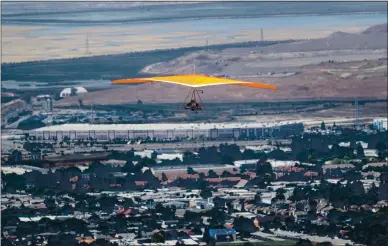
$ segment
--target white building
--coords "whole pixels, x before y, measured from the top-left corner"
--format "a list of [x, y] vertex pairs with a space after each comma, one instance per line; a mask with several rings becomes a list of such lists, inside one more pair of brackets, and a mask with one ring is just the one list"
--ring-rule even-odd
[[72, 90], [74, 94], [77, 95], [85, 93], [87, 93], [87, 90], [83, 87], [72, 87], [70, 88], [71, 87], [63, 89], [60, 93], [60, 96], [61, 98], [68, 97], [72, 95]]
[[217, 139], [221, 140], [228, 139], [249, 138], [272, 137], [288, 137], [291, 135], [301, 134], [304, 130], [303, 123], [295, 122], [279, 122], [271, 124], [253, 123], [223, 123], [171, 124], [100, 124], [96, 125], [92, 124], [69, 124], [49, 126], [29, 131], [30, 136], [34, 136], [38, 139], [49, 139], [56, 138], [60, 141], [66, 136], [72, 139], [87, 139], [91, 138], [99, 140], [112, 140], [118, 138], [126, 140], [141, 139], [151, 138], [152, 139]]
[[43, 104], [44, 110], [48, 112], [52, 112], [53, 110], [53, 103], [51, 98], [49, 98], [45, 100]]
[[382, 130], [386, 130], [388, 129], [387, 124], [387, 118], [378, 118], [373, 120], [373, 124], [375, 128], [375, 129]]

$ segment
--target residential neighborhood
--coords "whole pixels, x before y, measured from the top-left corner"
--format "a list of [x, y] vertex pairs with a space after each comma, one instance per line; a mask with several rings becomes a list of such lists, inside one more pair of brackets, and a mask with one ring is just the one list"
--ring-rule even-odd
[[[125, 151], [108, 150], [103, 159], [63, 161], [56, 165], [44, 159], [42, 151], [36, 153], [35, 149], [45, 143], [24, 139], [22, 147], [3, 157], [1, 210], [2, 220], [2, 245], [235, 245], [386, 245], [388, 210], [388, 174], [386, 138], [386, 131], [330, 126], [330, 132], [322, 122], [321, 127], [306, 130], [304, 134], [291, 137], [290, 142], [285, 144], [275, 141], [259, 146], [240, 146], [236, 143], [200, 148], [196, 150], [171, 153], [165, 153], [161, 150]], [[376, 155], [366, 155], [367, 150], [374, 150]], [[21, 152], [28, 152], [29, 159], [25, 160]], [[55, 149], [58, 144], [54, 143], [47, 147]]]

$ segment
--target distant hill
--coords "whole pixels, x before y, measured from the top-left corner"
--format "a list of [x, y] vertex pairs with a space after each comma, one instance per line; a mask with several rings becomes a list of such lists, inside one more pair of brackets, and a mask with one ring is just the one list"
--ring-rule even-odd
[[310, 51], [331, 50], [358, 49], [387, 49], [387, 23], [383, 24], [370, 27], [361, 33], [353, 34], [342, 32], [336, 32], [329, 36], [325, 38], [315, 39], [285, 44], [280, 44], [267, 47], [263, 49], [264, 54], [265, 53], [292, 52], [306, 52]]
[[[339, 49], [387, 49], [387, 33], [386, 24], [372, 27], [358, 34], [352, 34], [341, 32], [337, 32], [333, 34], [326, 38], [301, 42], [293, 44], [288, 46], [284, 45], [285, 48], [298, 49], [302, 51], [307, 50], [313, 50], [334, 49], [338, 50]], [[380, 27], [385, 26], [385, 30]]]
[[365, 34], [370, 34], [381, 33], [385, 33], [385, 35], [386, 35], [388, 28], [387, 22], [386, 24], [377, 25], [370, 27], [369, 28], [362, 32], [360, 33]]
[[193, 71], [193, 64], [196, 64], [196, 72], [213, 75], [248, 76], [271, 73], [280, 69], [284, 71], [290, 70], [297, 72], [297, 67], [308, 64], [315, 64], [322, 61], [333, 60], [353, 60], [376, 59], [382, 57], [386, 57], [387, 41], [387, 31], [386, 24], [370, 27], [359, 33], [335, 32], [324, 38], [299, 41], [287, 43], [281, 43], [264, 47], [244, 47], [228, 48], [221, 50], [216, 50], [212, 49], [207, 51], [203, 50], [189, 53], [172, 60], [149, 65], [143, 68], [142, 72], [156, 75], [159, 74], [166, 74], [189, 73]]

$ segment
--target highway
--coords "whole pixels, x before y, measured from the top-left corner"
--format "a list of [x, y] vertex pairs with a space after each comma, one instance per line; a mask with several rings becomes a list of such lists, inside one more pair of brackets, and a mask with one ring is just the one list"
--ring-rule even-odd
[[[227, 141], [189, 141], [185, 142], [165, 143], [153, 143], [131, 144], [124, 144], [120, 145], [116, 144], [106, 144], [108, 150], [125, 151], [130, 151], [132, 148], [136, 151], [152, 150], [173, 151], [175, 150], [180, 151], [197, 149], [201, 147], [205, 147], [218, 146], [226, 143], [231, 144], [235, 144], [239, 146], [258, 146], [267, 144], [267, 140], [238, 141], [231, 140]], [[100, 143], [98, 146], [91, 147], [77, 146], [67, 146], [65, 143], [63, 147], [55, 147], [55, 152], [59, 154], [62, 150], [65, 155], [70, 154], [81, 152], [93, 152], [91, 151], [99, 152], [104, 151]], [[5, 151], [12, 148], [14, 140], [9, 140], [2, 138], [2, 150]], [[276, 141], [285, 144], [291, 144], [291, 140], [280, 139], [278, 140], [272, 140], [272, 142]], [[17, 146], [22, 146], [23, 144], [16, 140]], [[24, 155], [28, 152], [22, 151]], [[44, 142], [50, 142], [49, 140]]]
[[165, 166], [151, 167], [154, 171], [154, 173], [171, 172], [186, 172], [188, 167], [192, 167], [195, 171], [200, 171], [209, 170], [211, 169], [215, 171], [218, 170], [228, 170], [239, 167], [237, 167], [233, 165], [221, 164], [215, 164], [211, 165], [205, 164], [196, 164], [192, 165], [172, 166]]
[[6, 129], [16, 129], [19, 123], [31, 117], [31, 115], [27, 115], [20, 117], [18, 120], [12, 123], [5, 126]]
[[[267, 144], [267, 140], [254, 140], [250, 141], [204, 141], [190, 142], [168, 143], [157, 143], [137, 144], [115, 145], [106, 145], [110, 150], [123, 151], [129, 151], [133, 148], [135, 151], [154, 150], [178, 150], [182, 151], [187, 150], [197, 149], [204, 146], [205, 147], [218, 146], [225, 143], [232, 144], [236, 144], [239, 146], [258, 146]], [[96, 151], [103, 151], [103, 148], [101, 146], [89, 147], [72, 146], [68, 147], [64, 147], [55, 149], [56, 152], [64, 151], [64, 154], [68, 154], [76, 152], [89, 152], [93, 150]], [[283, 140], [275, 140], [283, 144], [291, 144], [291, 140], [281, 139]]]
[[[235, 141], [232, 140], [228, 141], [196, 141], [190, 142], [168, 143], [160, 143], [138, 144], [134, 144], [124, 145], [112, 148], [116, 150], [123, 151], [132, 149], [137, 150], [142, 150], [146, 149], [150, 150], [167, 149], [193, 149], [203, 147], [219, 146], [220, 144], [224, 144], [226, 143], [231, 144], [235, 144], [239, 146], [258, 146], [267, 144], [267, 140], [263, 140], [241, 141]], [[291, 144], [291, 140], [280, 139], [278, 140], [272, 140], [272, 142], [276, 141], [285, 144]]]

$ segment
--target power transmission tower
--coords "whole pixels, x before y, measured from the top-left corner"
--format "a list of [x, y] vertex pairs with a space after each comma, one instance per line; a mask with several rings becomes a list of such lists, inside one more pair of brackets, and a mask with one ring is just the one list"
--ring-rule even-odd
[[357, 97], [355, 100], [355, 120], [354, 124], [356, 129], [359, 125], [359, 116], [360, 118], [359, 111], [359, 103]]
[[89, 50], [89, 44], [88, 35], [86, 38], [86, 55], [90, 55], [91, 53]]
[[263, 30], [261, 27], [261, 40], [259, 41], [264, 41], [264, 37]]

